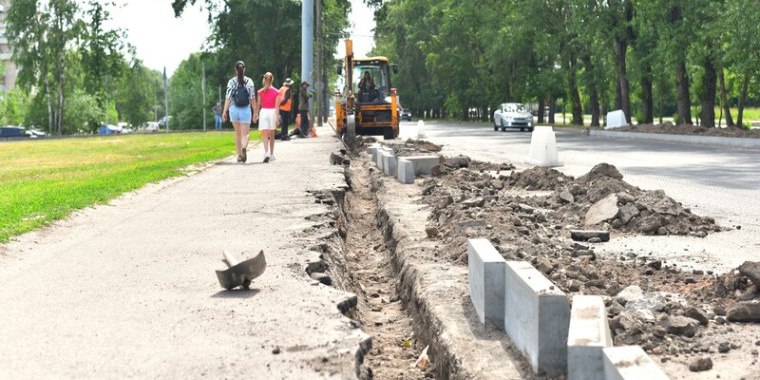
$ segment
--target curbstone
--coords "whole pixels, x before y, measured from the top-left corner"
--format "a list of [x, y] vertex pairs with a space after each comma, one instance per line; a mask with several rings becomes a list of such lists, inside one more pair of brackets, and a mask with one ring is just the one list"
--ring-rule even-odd
[[506, 262], [487, 239], [468, 239], [468, 271], [469, 293], [481, 323], [490, 323], [500, 328], [504, 326], [505, 277], [505, 268]]
[[380, 147], [381, 146], [377, 143], [375, 143], [373, 144], [367, 148], [367, 151], [372, 157], [373, 162], [377, 162], [377, 158], [378, 150]]
[[440, 160], [437, 156], [415, 156], [411, 157], [404, 157], [413, 163], [414, 171], [415, 176], [428, 175], [432, 174], [432, 169], [435, 165], [439, 164]]
[[413, 163], [406, 158], [400, 158], [397, 163], [398, 164], [397, 171], [397, 177], [400, 182], [406, 184], [413, 184], [415, 176]]
[[550, 375], [567, 372], [567, 343], [570, 315], [570, 308], [567, 296], [542, 274], [527, 262], [521, 261], [508, 261], [506, 265], [505, 284], [505, 321], [504, 328], [517, 348], [528, 357], [534, 372], [544, 371]]
[[613, 347], [611, 332], [608, 324], [606, 310], [602, 296], [575, 295], [573, 299], [567, 344], [568, 348], [568, 380], [605, 380], [602, 348]]
[[397, 173], [397, 162], [396, 157], [391, 154], [383, 154], [382, 158], [383, 160], [383, 171], [385, 175], [392, 176], [396, 177]]
[[619, 347], [609, 347], [603, 349], [603, 360], [605, 380], [635, 380], [639, 379], [656, 380], [668, 380], [667, 376], [643, 350], [640, 346], [623, 346]]

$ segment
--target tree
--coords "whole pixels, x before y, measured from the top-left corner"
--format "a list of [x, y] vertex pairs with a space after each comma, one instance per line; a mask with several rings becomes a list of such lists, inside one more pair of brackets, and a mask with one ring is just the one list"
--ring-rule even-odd
[[162, 74], [155, 70], [151, 70], [143, 66], [141, 61], [135, 60], [126, 72], [120, 84], [120, 96], [117, 101], [118, 107], [124, 120], [134, 126], [140, 125], [150, 120], [157, 120], [156, 114], [158, 112], [153, 108], [158, 104], [157, 99], [163, 99], [163, 89]]
[[21, 67], [18, 79], [18, 83], [25, 88], [35, 87], [44, 89], [46, 103], [48, 110], [48, 132], [62, 134], [65, 106], [66, 80], [67, 69], [66, 50], [80, 37], [84, 22], [77, 19], [78, 3], [73, 0], [55, 0], [38, 2], [34, 0], [15, 0], [11, 4], [6, 17], [6, 33], [10, 45], [15, 46], [12, 59], [17, 66]]
[[87, 92], [96, 96], [102, 105], [107, 95], [103, 78], [111, 78], [115, 80], [121, 76], [126, 66], [122, 52], [125, 35], [122, 30], [104, 30], [104, 23], [110, 20], [110, 14], [100, 2], [95, 0], [89, 0], [89, 8], [86, 12], [90, 20], [83, 33], [82, 64], [85, 71], [89, 73], [90, 79], [83, 83]]
[[723, 19], [722, 35], [724, 43], [723, 48], [726, 64], [741, 77], [741, 84], [736, 125], [742, 126], [743, 120], [743, 112], [749, 90], [749, 85], [752, 78], [760, 74], [760, 41], [757, 37], [760, 33], [760, 7], [757, 0], [733, 0], [727, 2]]

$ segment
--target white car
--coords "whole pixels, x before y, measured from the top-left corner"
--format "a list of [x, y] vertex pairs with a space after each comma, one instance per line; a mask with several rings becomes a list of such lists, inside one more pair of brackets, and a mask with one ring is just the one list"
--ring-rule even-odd
[[498, 131], [500, 127], [502, 131], [506, 131], [507, 128], [519, 129], [523, 131], [527, 130], [532, 132], [534, 127], [533, 120], [533, 115], [527, 110], [523, 104], [517, 103], [502, 103], [494, 113], [493, 117], [494, 123], [494, 131]]

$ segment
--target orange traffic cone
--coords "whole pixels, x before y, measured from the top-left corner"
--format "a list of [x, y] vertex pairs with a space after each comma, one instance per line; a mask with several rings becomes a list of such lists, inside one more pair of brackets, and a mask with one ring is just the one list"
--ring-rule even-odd
[[316, 130], [313, 126], [311, 129], [311, 136], [312, 138], [317, 137]]

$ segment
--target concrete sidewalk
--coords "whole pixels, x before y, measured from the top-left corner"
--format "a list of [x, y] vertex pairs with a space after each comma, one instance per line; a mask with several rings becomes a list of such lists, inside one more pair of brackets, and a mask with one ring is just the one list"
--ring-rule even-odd
[[[318, 244], [338, 239], [334, 222], [335, 202], [318, 202], [315, 194], [331, 194], [346, 187], [343, 167], [329, 165], [329, 154], [341, 147], [329, 127], [317, 129], [319, 137], [275, 143], [276, 160], [268, 164], [260, 163], [264, 151], [259, 145], [250, 148], [248, 164], [236, 164], [233, 156], [191, 176], [151, 185], [121, 197], [108, 205], [88, 209], [50, 227], [22, 236], [0, 249], [0, 379], [120, 379], [124, 378], [181, 379], [197, 378], [304, 379], [355, 378], [359, 359], [369, 347], [369, 337], [339, 312], [337, 305], [351, 299], [352, 295], [311, 281], [305, 273], [306, 263], [319, 260]], [[222, 291], [213, 270], [225, 268], [221, 261], [223, 250], [229, 250], [245, 260], [263, 248], [269, 265], [265, 273], [251, 284], [251, 290]]]

